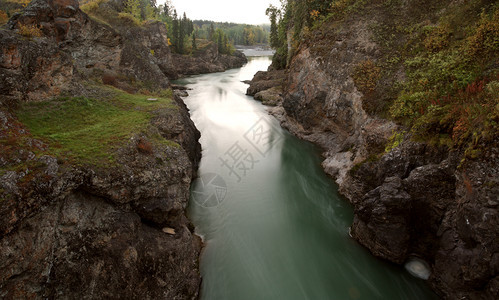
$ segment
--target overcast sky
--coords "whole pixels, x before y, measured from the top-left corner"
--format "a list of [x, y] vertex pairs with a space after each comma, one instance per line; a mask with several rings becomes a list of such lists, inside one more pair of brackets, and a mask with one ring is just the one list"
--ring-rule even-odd
[[[183, 12], [186, 12], [188, 18], [194, 20], [200, 19], [227, 22], [254, 24], [259, 24], [270, 23], [265, 13], [266, 8], [271, 4], [280, 7], [280, 0], [171, 0], [172, 4], [176, 8], [178, 15], [183, 15]], [[157, 0], [157, 4], [163, 4], [166, 0]]]

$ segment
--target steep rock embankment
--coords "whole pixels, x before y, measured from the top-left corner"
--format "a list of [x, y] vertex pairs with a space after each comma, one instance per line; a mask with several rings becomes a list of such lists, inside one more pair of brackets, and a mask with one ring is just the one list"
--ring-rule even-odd
[[[3, 52], [0, 73], [2, 84], [2, 93], [7, 98], [33, 100], [54, 96], [64, 91], [80, 90], [78, 82], [82, 79], [108, 77], [113, 78], [111, 84], [121, 88], [129, 88], [130, 79], [153, 83], [161, 88], [166, 88], [169, 82], [167, 76], [172, 71], [171, 64], [171, 54], [166, 42], [167, 38], [165, 26], [156, 21], [141, 27], [135, 27], [121, 34], [110, 26], [93, 21], [78, 8], [78, 1], [35, 0], [30, 3], [22, 13], [14, 15], [6, 26], [11, 30], [1, 30], [2, 39], [1, 50]], [[152, 56], [150, 49], [155, 49], [156, 56]], [[19, 34], [24, 34], [27, 38], [19, 38]]]
[[[248, 89], [248, 95], [260, 93], [261, 96], [277, 83], [279, 88], [284, 80], [283, 92], [280, 98], [273, 101], [281, 104], [269, 110], [281, 121], [282, 125], [301, 138], [316, 143], [326, 150], [326, 159], [323, 163], [326, 172], [336, 178], [338, 183], [342, 182], [346, 175], [346, 171], [358, 163], [362, 162], [372, 152], [384, 147], [387, 140], [398, 127], [392, 122], [383, 119], [370, 116], [364, 111], [362, 104], [362, 93], [358, 91], [350, 75], [356, 64], [376, 55], [375, 44], [369, 40], [365, 20], [358, 20], [349, 26], [342, 27], [342, 31], [338, 32], [333, 45], [321, 40], [324, 45], [315, 44], [313, 48], [306, 45], [297, 50], [287, 71], [283, 72], [271, 71], [268, 76], [256, 76]], [[330, 48], [325, 56], [319, 56], [320, 47]]]
[[[116, 29], [94, 21], [81, 11], [76, 0], [33, 0], [23, 13], [13, 16], [5, 29], [0, 30], [0, 299], [93, 298], [197, 299], [200, 282], [198, 259], [201, 247], [200, 238], [194, 235], [192, 225], [185, 215], [191, 180], [195, 174], [200, 157], [199, 133], [190, 119], [188, 110], [180, 98], [170, 94], [149, 100], [150, 96], [130, 98], [125, 92], [103, 86], [100, 81], [133, 93], [139, 88], [136, 83], [141, 82], [157, 91], [169, 87], [168, 76], [176, 76], [166, 38], [165, 25], [153, 22], [140, 27]], [[94, 161], [93, 154], [85, 154], [87, 160], [107, 163], [90, 163], [74, 158], [71, 150], [51, 139], [55, 132], [47, 132], [44, 139], [35, 137], [17, 115], [21, 108], [36, 102], [44, 109], [77, 106], [90, 108], [103, 100], [103, 113], [120, 109], [148, 119], [146, 124], [139, 122], [142, 130], [129, 136], [117, 132], [111, 152], [98, 154], [109, 158]], [[73, 128], [59, 128], [55, 135], [63, 136]], [[87, 120], [90, 128], [95, 116], [89, 116]], [[75, 123], [84, 113], [74, 115]], [[118, 129], [120, 124], [108, 124]], [[89, 127], [81, 130], [83, 136]]]
[[[193, 227], [184, 214], [189, 197], [190, 182], [200, 157], [199, 134], [192, 123], [184, 106], [178, 105], [177, 110], [157, 109], [147, 132], [133, 136], [126, 145], [116, 150], [117, 162], [112, 166], [78, 166], [60, 162], [55, 157], [38, 152], [48, 149], [43, 142], [32, 138], [10, 114], [2, 112], [1, 138], [11, 136], [14, 129], [18, 138], [24, 135], [26, 146], [16, 148], [9, 160], [2, 163], [3, 168], [25, 165], [20, 171], [9, 171], [1, 176], [0, 279], [0, 295], [5, 299], [30, 298], [104, 298], [108, 297], [193, 299], [197, 297], [200, 281], [198, 263], [201, 241], [192, 233]], [[177, 142], [180, 146], [156, 143], [149, 149], [143, 147], [149, 143], [147, 137], [156, 135]]]
[[[0, 90], [4, 102], [14, 99], [37, 100], [67, 92], [71, 93], [81, 90], [79, 83], [82, 79], [98, 79], [124, 90], [133, 91], [138, 90], [133, 86], [136, 81], [141, 81], [144, 85], [165, 88], [169, 87], [169, 79], [176, 79], [181, 75], [188, 75], [223, 71], [230, 68], [239, 67], [247, 62], [246, 57], [238, 51], [232, 56], [219, 54], [216, 46], [212, 44], [197, 55], [191, 56], [172, 54], [168, 42], [168, 34], [164, 24], [157, 21], [149, 21], [141, 26], [115, 23], [113, 27], [102, 22], [95, 21], [79, 9], [78, 1], [46, 0], [34, 0], [20, 13], [13, 16], [7, 25], [8, 30], [0, 30], [0, 54]], [[114, 15], [118, 13], [111, 8], [105, 7], [103, 9], [112, 10]], [[101, 5], [109, 6], [114, 3], [105, 2]]]
[[[361, 14], [355, 14], [339, 22], [326, 22], [318, 29], [312, 32], [295, 52], [289, 64], [278, 106], [268, 110], [280, 120], [282, 125], [298, 136], [321, 146], [324, 151], [323, 167], [339, 184], [340, 192], [348, 198], [355, 208], [355, 216], [351, 230], [352, 236], [377, 256], [401, 265], [412, 256], [423, 258], [429, 263], [432, 272], [429, 283], [438, 294], [447, 299], [495, 299], [499, 293], [499, 271], [498, 267], [499, 247], [498, 181], [499, 161], [497, 139], [481, 148], [488, 149], [476, 157], [466, 157], [461, 149], [450, 150], [445, 146], [433, 146], [428, 143], [411, 141], [410, 135], [392, 145], [394, 132], [401, 132], [405, 128], [376, 115], [389, 98], [390, 86], [405, 80], [405, 64], [391, 62], [388, 69], [378, 81], [376, 90], [363, 89], [354, 78], [360, 66], [368, 66], [373, 62], [386, 62], [387, 48], [379, 43], [390, 43], [391, 47], [406, 43], [406, 36], [397, 31], [391, 36], [380, 36], [380, 32], [404, 23], [400, 20], [430, 24], [446, 13], [447, 6], [440, 2], [407, 1], [390, 14], [385, 6], [373, 4]], [[248, 90], [250, 94], [267, 90], [274, 85], [268, 84], [273, 72], [255, 77]], [[463, 3], [452, 2], [457, 7]], [[387, 143], [393, 146], [385, 150]]]

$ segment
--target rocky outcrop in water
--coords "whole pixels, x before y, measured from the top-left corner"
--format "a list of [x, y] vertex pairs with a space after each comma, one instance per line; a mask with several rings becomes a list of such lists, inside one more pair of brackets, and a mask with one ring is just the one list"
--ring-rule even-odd
[[[487, 150], [478, 157], [466, 159], [462, 149], [451, 150], [444, 146], [433, 146], [428, 143], [412, 141], [410, 134], [394, 148], [385, 150], [394, 132], [400, 132], [403, 128], [391, 121], [377, 116], [376, 111], [382, 107], [392, 84], [404, 79], [404, 64], [395, 66], [377, 83], [381, 88], [369, 93], [361, 90], [354, 80], [355, 71], [363, 62], [380, 60], [387, 50], [380, 45], [379, 31], [399, 17], [416, 22], [433, 18], [433, 14], [445, 14], [431, 6], [417, 6], [417, 1], [408, 1], [394, 16], [389, 14], [386, 7], [373, 5], [364, 15], [355, 15], [337, 23], [325, 23], [296, 49], [288, 67], [282, 95], [277, 107], [269, 108], [270, 113], [278, 118], [283, 126], [299, 137], [317, 144], [324, 150], [323, 169], [334, 178], [339, 185], [340, 192], [348, 198], [356, 209], [351, 232], [353, 237], [377, 256], [401, 265], [412, 256], [421, 257], [429, 263], [432, 273], [429, 283], [440, 296], [447, 299], [495, 299], [499, 293], [498, 242], [499, 232], [498, 203], [499, 187], [498, 182], [499, 162], [497, 138], [493, 144], [481, 145]], [[255, 75], [247, 92], [253, 94], [281, 85], [268, 83], [272, 72]], [[392, 43], [404, 43], [404, 36], [394, 36]]]
[[175, 54], [173, 56], [174, 66], [179, 78], [188, 75], [194, 75], [207, 73], [222, 72], [228, 69], [242, 67], [247, 61], [246, 56], [241, 52], [237, 50], [231, 55], [223, 54], [219, 53], [218, 48], [215, 44], [212, 43], [196, 52], [194, 56], [190, 56]]
[[265, 105], [272, 106], [276, 106], [282, 103], [283, 90], [283, 86], [286, 76], [286, 70], [270, 70], [266, 72], [261, 71], [256, 73], [253, 79], [246, 83], [251, 84], [247, 90], [246, 94], [252, 96], [257, 100], [261, 101]]

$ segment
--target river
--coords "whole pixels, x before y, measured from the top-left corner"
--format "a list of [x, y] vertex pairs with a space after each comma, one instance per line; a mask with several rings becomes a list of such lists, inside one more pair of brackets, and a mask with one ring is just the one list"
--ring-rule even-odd
[[189, 108], [194, 123], [201, 132], [202, 158], [199, 171], [200, 177], [193, 184], [188, 214], [206, 244], [200, 260], [202, 277], [201, 299], [213, 300], [308, 299], [435, 299], [434, 295], [422, 281], [411, 276], [401, 267], [378, 260], [348, 236], [348, 230], [353, 218], [353, 208], [347, 201], [339, 196], [334, 182], [322, 171], [320, 152], [312, 144], [299, 140], [281, 128], [276, 120], [267, 114], [265, 107], [244, 94], [248, 86], [240, 81], [251, 79], [257, 71], [266, 69], [270, 63], [269, 57], [253, 57], [243, 68], [212, 74], [189, 77], [178, 82], [192, 89], [184, 100]]

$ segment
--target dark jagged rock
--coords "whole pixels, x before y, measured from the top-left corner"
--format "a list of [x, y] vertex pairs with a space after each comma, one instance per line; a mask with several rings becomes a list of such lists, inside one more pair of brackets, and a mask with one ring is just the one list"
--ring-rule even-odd
[[[455, 161], [447, 159], [439, 163], [439, 157], [436, 153], [432, 155], [426, 152], [424, 144], [409, 142], [385, 155], [380, 161], [363, 164], [344, 184], [343, 190], [355, 200], [355, 217], [352, 228], [353, 236], [372, 251], [377, 256], [399, 263], [404, 263], [409, 254], [416, 253], [429, 261], [433, 259], [438, 245], [435, 234], [438, 230], [445, 213], [455, 198], [455, 180], [453, 171], [456, 167]], [[353, 187], [353, 191], [344, 190]]]
[[407, 257], [410, 238], [408, 230], [411, 204], [411, 196], [403, 190], [402, 181], [399, 177], [388, 177], [383, 184], [370, 192], [362, 199], [361, 204], [356, 207], [356, 212], [352, 229], [352, 235], [363, 244], [367, 247], [377, 256], [399, 263], [403, 263]]
[[467, 162], [458, 169], [455, 175], [456, 185], [455, 191], [456, 195], [452, 202], [452, 206], [445, 213], [438, 231], [439, 245], [435, 258], [434, 273], [432, 285], [445, 291], [448, 297], [468, 297], [472, 299], [492, 299], [499, 294], [498, 276], [499, 230], [499, 218], [498, 214], [499, 204], [499, 145], [496, 141], [480, 159], [475, 159]]
[[200, 276], [197, 272], [197, 260], [201, 242], [185, 227], [177, 229], [176, 235], [172, 236], [144, 224], [137, 214], [119, 209], [105, 200], [82, 192], [71, 193], [63, 200], [53, 204], [31, 218], [27, 219], [15, 234], [6, 236], [0, 240], [2, 269], [0, 292], [3, 299], [36, 298], [40, 299], [69, 298], [139, 298], [154, 299], [161, 298], [196, 299]]
[[[426, 259], [433, 266], [433, 272], [429, 283], [446, 298], [492, 299], [498, 292], [496, 258], [499, 249], [497, 242], [499, 221], [497, 212], [498, 204], [497, 197], [499, 190], [496, 179], [499, 168], [499, 162], [497, 158], [497, 145], [493, 145], [490, 151], [481, 158], [467, 163], [457, 168], [457, 153], [451, 153], [444, 158], [426, 153], [417, 159], [422, 153], [413, 142], [401, 145], [403, 155], [397, 164], [392, 160], [381, 159], [357, 170], [343, 185], [344, 191], [352, 187], [355, 191], [352, 195], [359, 193], [358, 185], [374, 189], [356, 201], [356, 214], [352, 228], [353, 235], [376, 255], [398, 263], [403, 263], [409, 254], [415, 254]], [[401, 183], [401, 187], [388, 197], [378, 192], [387, 185], [376, 183], [386, 174], [397, 175], [388, 179], [394, 179]], [[385, 202], [395, 198], [393, 194], [400, 198], [409, 196], [409, 202], [395, 201], [397, 209], [388, 211]], [[378, 214], [385, 209], [385, 218], [378, 218]], [[381, 178], [369, 181], [375, 174], [381, 174]], [[366, 183], [358, 184], [365, 179]]]

